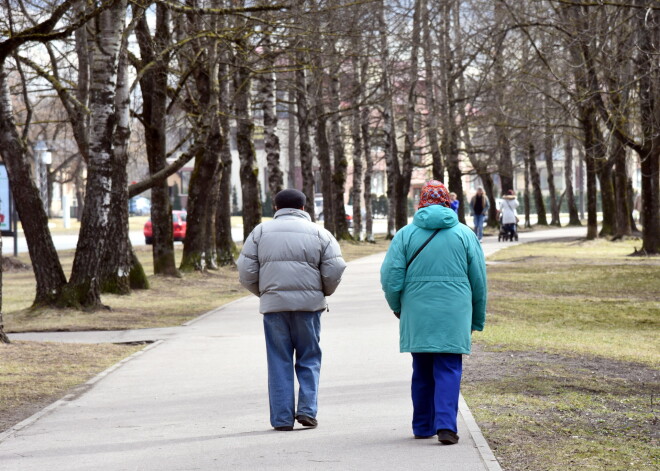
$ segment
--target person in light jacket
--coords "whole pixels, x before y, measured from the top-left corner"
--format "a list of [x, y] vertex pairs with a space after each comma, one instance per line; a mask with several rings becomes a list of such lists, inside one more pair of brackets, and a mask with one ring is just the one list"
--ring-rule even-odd
[[456, 213], [450, 209], [450, 198], [447, 190], [441, 182], [433, 180], [424, 185], [419, 206], [412, 222], [397, 232], [391, 243], [381, 268], [381, 284], [389, 306], [399, 318], [400, 340], [400, 351], [412, 353], [412, 390], [413, 413], [412, 428], [415, 438], [430, 438], [437, 435], [438, 441], [444, 444], [458, 443], [457, 417], [463, 354], [471, 354], [471, 332], [484, 330], [487, 295], [485, 260], [480, 243], [472, 230], [459, 222]]
[[[303, 209], [306, 199], [304, 194], [298, 190], [286, 189], [275, 195], [276, 212], [273, 220], [258, 225], [246, 239], [237, 263], [241, 284], [260, 298], [260, 312], [264, 314], [263, 319], [267, 353], [270, 423], [276, 431], [291, 431], [296, 420], [305, 427], [316, 427], [318, 388], [322, 354], [320, 346], [320, 315], [327, 307], [326, 296], [332, 295], [338, 286], [346, 266], [337, 242], [328, 231], [312, 222], [310, 216]], [[295, 407], [294, 370], [299, 384], [298, 403]]]

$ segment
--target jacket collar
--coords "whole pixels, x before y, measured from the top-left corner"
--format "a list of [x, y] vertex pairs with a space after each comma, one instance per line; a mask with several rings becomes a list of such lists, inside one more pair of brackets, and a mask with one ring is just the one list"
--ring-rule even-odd
[[285, 216], [292, 216], [302, 218], [311, 221], [310, 215], [306, 212], [302, 210], [293, 208], [284, 208], [277, 211], [274, 216], [274, 219]]

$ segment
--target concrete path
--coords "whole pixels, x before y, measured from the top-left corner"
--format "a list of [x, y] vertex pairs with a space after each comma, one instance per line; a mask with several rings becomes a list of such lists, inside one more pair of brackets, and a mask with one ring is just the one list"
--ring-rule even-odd
[[[167, 338], [91, 382], [81, 396], [65, 398], [0, 436], [0, 470], [218, 470], [231, 469], [380, 470], [399, 469], [469, 471], [500, 469], [464, 401], [461, 405], [458, 430], [462, 440], [455, 446], [441, 446], [434, 440], [414, 440], [411, 433], [410, 355], [398, 353], [398, 324], [384, 301], [377, 278], [383, 253], [351, 262], [338, 292], [329, 299], [330, 311], [323, 314], [322, 341], [324, 352], [320, 394], [319, 427], [314, 430], [297, 429], [292, 432], [275, 432], [269, 427], [265, 351], [257, 298], [248, 297], [222, 307], [183, 327], [111, 333], [74, 333], [79, 341], [127, 341]], [[573, 236], [569, 229], [521, 236], [521, 241], [535, 238]], [[511, 244], [486, 241], [483, 246], [487, 253]], [[31, 338], [27, 335], [11, 335], [15, 339]], [[47, 340], [43, 334], [34, 340]]]

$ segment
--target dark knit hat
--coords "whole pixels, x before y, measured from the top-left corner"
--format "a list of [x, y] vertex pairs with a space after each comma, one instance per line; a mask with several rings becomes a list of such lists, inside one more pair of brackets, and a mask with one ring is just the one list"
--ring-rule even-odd
[[286, 189], [281, 191], [276, 194], [274, 202], [277, 209], [292, 208], [299, 209], [305, 206], [306, 198], [305, 194], [298, 190], [294, 189]]

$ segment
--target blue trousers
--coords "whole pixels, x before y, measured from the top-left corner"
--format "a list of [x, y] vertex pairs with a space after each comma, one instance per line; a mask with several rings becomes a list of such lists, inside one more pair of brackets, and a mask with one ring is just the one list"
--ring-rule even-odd
[[475, 229], [475, 233], [479, 240], [482, 240], [483, 236], [483, 231], [484, 215], [476, 215], [476, 214], [473, 216]]
[[[281, 312], [264, 314], [263, 318], [266, 343], [268, 367], [268, 382], [270, 413], [270, 422], [273, 427], [294, 425], [295, 415], [304, 415], [312, 418], [316, 417], [319, 379], [322, 354], [320, 346], [320, 319], [322, 310], [317, 312]], [[299, 384], [298, 405], [295, 414], [294, 370]], [[295, 352], [295, 365], [293, 360]]]
[[462, 355], [447, 353], [412, 353], [413, 365], [412, 385], [413, 417], [412, 426], [414, 435], [421, 436], [430, 436], [435, 434], [438, 430], [445, 429], [457, 432], [457, 423], [458, 403], [462, 370]]

